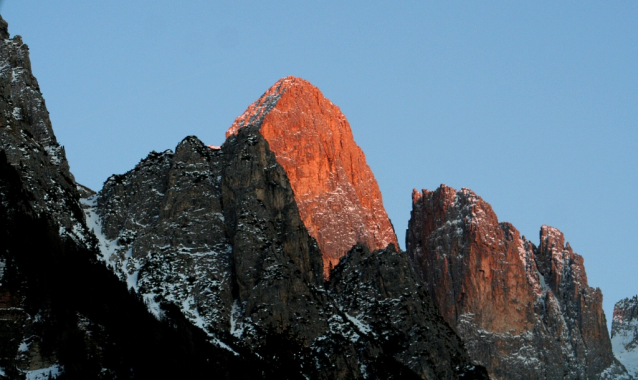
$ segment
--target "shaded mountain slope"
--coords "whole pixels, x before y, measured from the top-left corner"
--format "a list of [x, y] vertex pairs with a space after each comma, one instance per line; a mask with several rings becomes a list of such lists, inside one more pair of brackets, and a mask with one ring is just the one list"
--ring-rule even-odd
[[199, 378], [214, 372], [222, 378], [282, 377], [271, 365], [247, 353], [241, 357], [209, 344], [207, 336], [185, 319], [181, 311], [168, 307], [161, 321], [149, 313], [143, 300], [133, 293], [98, 260], [100, 256], [96, 239], [85, 223], [78, 187], [86, 194], [87, 189], [77, 185], [71, 173], [62, 147], [57, 143], [38, 84], [31, 72], [27, 47], [18, 35], [10, 40], [6, 22], [0, 18], [0, 68], [0, 216], [0, 347], [0, 377], [14, 379], [54, 376], [63, 379], [129, 378], [152, 379], [167, 376], [177, 378]]

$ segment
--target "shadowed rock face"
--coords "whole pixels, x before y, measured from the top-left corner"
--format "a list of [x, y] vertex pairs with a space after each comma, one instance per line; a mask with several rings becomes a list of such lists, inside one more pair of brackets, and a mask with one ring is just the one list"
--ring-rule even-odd
[[[21, 371], [51, 367], [56, 362], [56, 354], [50, 350], [41, 351], [43, 325], [49, 323], [50, 305], [40, 305], [42, 312], [29, 308], [37, 297], [27, 287], [33, 287], [33, 278], [27, 278], [28, 269], [18, 264], [30, 254], [29, 244], [22, 242], [22, 248], [17, 236], [24, 233], [15, 230], [21, 221], [33, 219], [33, 230], [37, 229], [36, 221], [55, 220], [58, 238], [71, 237], [84, 240], [88, 233], [82, 225], [83, 215], [77, 202], [79, 198], [63, 149], [56, 140], [45, 104], [37, 80], [32, 74], [28, 47], [18, 35], [10, 39], [7, 23], [0, 17], [0, 215], [2, 219], [0, 241], [0, 334], [0, 367], [7, 368], [7, 376], [17, 376]], [[47, 237], [39, 236], [36, 240], [47, 241]]]
[[621, 300], [615, 304], [612, 325], [611, 338], [613, 350], [615, 355], [618, 359], [634, 377], [638, 377], [638, 296]]
[[235, 134], [240, 128], [254, 124], [266, 139], [278, 162], [284, 169], [290, 181], [303, 223], [317, 242], [323, 256], [324, 274], [328, 276], [330, 270], [349, 249], [358, 242], [373, 250], [384, 248], [391, 243], [397, 245], [396, 236], [383, 206], [381, 194], [373, 174], [366, 163], [364, 154], [354, 141], [348, 121], [337, 106], [324, 97], [318, 89], [305, 80], [288, 76], [278, 81], [237, 119], [228, 131], [227, 136]]
[[[99, 214], [96, 231], [100, 231], [105, 262], [126, 282], [149, 302], [160, 316], [168, 304], [178, 308], [190, 321], [203, 329], [214, 344], [258, 354], [268, 362], [285, 361], [289, 372], [318, 379], [392, 379], [487, 378], [483, 368], [472, 365], [461, 342], [432, 306], [425, 288], [421, 287], [406, 255], [391, 248], [371, 253], [365, 246], [359, 245], [344, 257], [335, 270], [338, 278], [324, 285], [321, 251], [303, 224], [286, 173], [254, 124], [230, 136], [220, 149], [210, 149], [193, 136], [183, 140], [173, 152], [152, 153], [134, 169], [122, 175], [109, 178], [93, 202], [84, 202]], [[89, 211], [89, 220], [97, 220], [94, 211]]]
[[426, 288], [422, 286], [405, 252], [397, 251], [392, 244], [385, 249], [371, 252], [365, 246], [357, 245], [345, 256], [341, 259], [329, 282], [329, 292], [340, 305], [342, 311], [358, 324], [366, 327], [368, 334], [379, 337], [386, 351], [413, 370], [420, 377], [426, 379], [463, 378], [472, 379], [487, 379], [487, 374], [484, 368], [471, 365], [460, 339], [443, 319], [433, 305]]
[[[258, 359], [247, 364], [227, 351], [211, 346], [196, 328], [184, 321], [185, 317], [174, 313], [170, 325], [159, 321], [150, 314], [142, 300], [132, 293], [100, 262], [95, 237], [87, 227], [80, 203], [80, 193], [69, 168], [63, 149], [56, 140], [38, 84], [31, 72], [28, 49], [19, 36], [9, 39], [6, 22], [0, 18], [0, 359], [1, 377], [12, 379], [39, 378], [59, 375], [67, 379], [126, 378], [150, 379], [163, 378], [199, 378], [221, 368], [224, 373], [233, 378], [254, 378], [262, 373]], [[81, 194], [90, 195], [90, 190], [82, 188]]]
[[64, 149], [57, 141], [52, 128], [47, 109], [36, 78], [32, 75], [28, 47], [18, 35], [10, 39], [6, 22], [0, 18], [0, 148], [4, 153], [9, 164], [20, 169], [22, 179], [33, 194], [30, 205], [36, 213], [53, 212], [65, 230], [71, 231], [83, 218], [77, 206], [78, 195], [74, 179], [70, 172]]
[[444, 318], [463, 339], [474, 362], [485, 366], [492, 377], [500, 379], [583, 378], [618, 377], [624, 374], [624, 368], [614, 359], [603, 313], [601, 291], [588, 286], [582, 257], [574, 253], [560, 231], [548, 226], [541, 227], [539, 247], [526, 240], [510, 223], [499, 223], [490, 205], [468, 189], [456, 190], [443, 185], [435, 191], [413, 191], [413, 208], [406, 237], [406, 244], [409, 255], [426, 284], [427, 289]]
[[[292, 314], [305, 317], [309, 324], [323, 321], [306, 314], [317, 315], [315, 300], [306, 298], [311, 292], [310, 287], [322, 286], [322, 266], [321, 255], [313, 239], [309, 237], [301, 221], [285, 174], [267, 147], [267, 142], [253, 128], [231, 137], [220, 150], [210, 149], [195, 137], [186, 137], [173, 152], [152, 153], [134, 169], [123, 175], [110, 177], [97, 197], [97, 208], [101, 221], [100, 227], [106, 239], [116, 242], [113, 250], [106, 253], [106, 261], [121, 277], [142, 294], [151, 295], [160, 302], [176, 303], [186, 315], [212, 335], [226, 338], [236, 326], [247, 323], [280, 333], [284, 330], [313, 337], [309, 330], [322, 330], [308, 325], [302, 334], [297, 330], [303, 325], [293, 324]], [[238, 314], [231, 316], [233, 304]]]

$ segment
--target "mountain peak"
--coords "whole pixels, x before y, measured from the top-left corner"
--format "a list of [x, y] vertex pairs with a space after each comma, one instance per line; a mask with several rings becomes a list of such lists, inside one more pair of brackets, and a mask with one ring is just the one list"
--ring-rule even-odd
[[233, 124], [226, 133], [227, 138], [232, 135], [237, 133], [240, 128], [248, 125], [261, 123], [263, 119], [275, 106], [283, 94], [291, 88], [295, 88], [295, 96], [299, 95], [325, 99], [319, 89], [306, 80], [298, 77], [288, 76], [278, 80], [256, 101], [248, 107], [244, 113], [236, 118]]
[[8, 30], [8, 24], [0, 15], [0, 38], [4, 39], [8, 39], [10, 36]]
[[274, 152], [278, 163], [283, 167], [290, 181], [304, 224], [317, 242], [322, 252], [324, 261], [324, 275], [328, 275], [329, 271], [354, 244], [361, 243], [372, 250], [385, 248], [390, 242], [398, 246], [394, 230], [383, 206], [380, 190], [372, 172], [366, 163], [365, 156], [354, 140], [349, 123], [339, 108], [324, 96], [319, 89], [304, 79], [286, 76], [275, 83], [236, 120], [227, 132], [227, 137], [237, 133], [240, 128], [254, 125], [268, 142], [270, 150]]

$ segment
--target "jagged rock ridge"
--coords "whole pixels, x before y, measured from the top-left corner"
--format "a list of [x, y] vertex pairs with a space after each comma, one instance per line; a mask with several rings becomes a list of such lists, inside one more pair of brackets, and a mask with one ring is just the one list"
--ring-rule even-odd
[[[90, 220], [100, 237], [105, 260], [129, 285], [143, 296], [159, 317], [166, 305], [175, 305], [195, 324], [204, 329], [214, 344], [235, 351], [247, 350], [279, 362], [283, 355], [289, 372], [318, 379], [363, 378], [455, 378], [461, 376], [485, 377], [484, 369], [472, 366], [459, 339], [440, 318], [417, 281], [406, 255], [390, 248], [372, 253], [362, 246], [352, 251], [335, 270], [343, 280], [324, 285], [321, 252], [301, 220], [292, 189], [285, 172], [256, 126], [251, 125], [230, 136], [220, 149], [210, 149], [195, 137], [188, 137], [177, 146], [175, 152], [152, 153], [133, 170], [121, 176], [112, 176], [95, 198], [86, 201]], [[365, 268], [357, 264], [362, 251], [379, 259], [373, 267]], [[369, 281], [380, 273], [388, 272], [386, 281], [397, 281], [392, 285]], [[363, 310], [349, 304], [355, 298], [368, 305]], [[384, 317], [395, 308], [393, 321], [387, 321]], [[365, 293], [353, 291], [365, 288]]]
[[474, 363], [484, 365], [492, 377], [498, 379], [533, 379], [556, 378], [574, 379], [619, 378], [627, 375], [624, 369], [613, 357], [602, 306], [602, 292], [588, 286], [582, 257], [574, 253], [560, 230], [542, 225], [538, 247], [526, 239], [509, 223], [499, 223], [490, 205], [468, 189], [455, 190], [444, 185], [435, 191], [413, 191], [413, 208], [406, 237], [407, 250], [442, 316], [463, 339]]
[[163, 322], [152, 316], [137, 295], [129, 293], [124, 285], [99, 261], [95, 238], [86, 225], [78, 194], [91, 192], [76, 184], [70, 172], [63, 148], [57, 143], [39, 87], [31, 72], [28, 49], [19, 36], [9, 39], [6, 22], [0, 18], [0, 88], [0, 229], [0, 377], [11, 379], [43, 379], [51, 376], [68, 379], [123, 378], [156, 379], [165, 376], [172, 378], [197, 378], [223, 368], [222, 374], [238, 378], [254, 378], [268, 369], [255, 358], [245, 360], [208, 344], [200, 331], [189, 324], [181, 314], [168, 310]]
[[624, 299], [615, 304], [611, 332], [611, 340], [614, 353], [618, 359], [634, 377], [638, 377], [638, 296]]
[[[343, 312], [366, 332], [380, 340], [385, 347], [399, 346], [400, 348], [395, 355], [423, 378], [481, 378], [486, 375], [483, 369], [468, 367], [464, 351], [461, 340], [445, 322], [433, 306], [429, 295], [420, 282], [405, 253], [397, 251], [392, 244], [385, 249], [371, 252], [365, 246], [357, 245], [341, 260], [329, 282], [329, 292], [339, 304]], [[453, 369], [467, 367], [467, 371], [455, 371]], [[449, 361], [458, 363], [450, 367]]]
[[260, 134], [264, 136], [290, 181], [303, 223], [316, 240], [323, 255], [324, 273], [327, 277], [330, 269], [355, 243], [362, 243], [372, 250], [385, 248], [390, 242], [398, 246], [394, 230], [383, 206], [381, 194], [373, 174], [367, 164], [363, 153], [355, 142], [348, 122], [338, 107], [328, 100], [315, 86], [300, 78], [286, 77], [278, 81], [240, 116], [235, 121], [228, 131], [227, 136], [236, 134], [240, 128], [252, 125], [257, 126]]

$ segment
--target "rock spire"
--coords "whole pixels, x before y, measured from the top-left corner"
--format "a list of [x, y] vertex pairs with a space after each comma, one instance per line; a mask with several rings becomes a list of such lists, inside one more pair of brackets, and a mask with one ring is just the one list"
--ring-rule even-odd
[[316, 239], [323, 256], [324, 266], [324, 275], [328, 277], [329, 271], [350, 248], [358, 242], [372, 250], [385, 248], [389, 243], [398, 244], [392, 225], [383, 206], [382, 198], [378, 185], [361, 149], [355, 143], [349, 123], [339, 108], [322, 95], [320, 90], [305, 80], [294, 77], [287, 77], [279, 80], [245, 111], [228, 130], [227, 137], [236, 133], [240, 128], [250, 125], [257, 125], [260, 133], [265, 137], [279, 164], [284, 168], [292, 186], [301, 217], [310, 234]]

